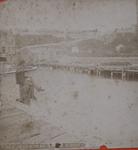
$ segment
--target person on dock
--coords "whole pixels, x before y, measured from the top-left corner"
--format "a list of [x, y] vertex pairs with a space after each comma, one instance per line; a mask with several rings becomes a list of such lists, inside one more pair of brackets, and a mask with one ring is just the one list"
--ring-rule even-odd
[[22, 60], [18, 62], [20, 63], [17, 64], [16, 77], [16, 84], [20, 85], [19, 86], [19, 92], [20, 98], [18, 100], [22, 102], [24, 101], [23, 97], [24, 99], [24, 93], [23, 89], [25, 80], [25, 62], [26, 61]]
[[32, 99], [33, 100], [37, 100], [36, 96], [35, 95], [35, 91], [34, 93], [35, 90], [39, 92], [42, 91], [43, 91], [45, 90], [35, 84], [33, 79], [32, 78], [32, 77], [27, 76], [26, 75], [24, 84], [23, 89], [23, 94], [24, 92], [23, 99], [24, 99], [23, 103], [29, 105], [30, 105]]

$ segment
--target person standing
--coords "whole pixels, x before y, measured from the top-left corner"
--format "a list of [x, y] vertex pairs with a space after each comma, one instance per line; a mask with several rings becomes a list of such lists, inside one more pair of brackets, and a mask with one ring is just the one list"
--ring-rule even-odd
[[20, 96], [19, 101], [23, 102], [24, 100], [24, 90], [23, 89], [25, 81], [25, 62], [26, 61], [22, 60], [18, 63], [16, 73], [16, 84], [20, 85], [19, 86], [19, 94]]
[[5, 47], [3, 47], [2, 50], [0, 48], [0, 112], [2, 112], [2, 105], [3, 101], [2, 94], [2, 81], [4, 74], [4, 69], [5, 63], [7, 60], [6, 56]]
[[37, 92], [43, 91], [45, 90], [35, 84], [33, 79], [31, 78], [33, 77], [26, 76], [25, 78], [24, 87], [23, 85], [24, 97], [24, 103], [28, 105], [30, 105], [32, 99], [33, 100], [37, 100], [37, 98], [35, 96], [34, 90], [39, 91]]

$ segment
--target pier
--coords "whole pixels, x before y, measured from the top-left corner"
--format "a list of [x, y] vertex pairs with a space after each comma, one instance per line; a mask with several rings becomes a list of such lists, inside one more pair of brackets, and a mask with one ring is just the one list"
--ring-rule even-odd
[[51, 64], [42, 64], [42, 66], [45, 66], [51, 69], [51, 70], [56, 69], [61, 69], [61, 70], [79, 73], [84, 73], [86, 74], [95, 76], [100, 77], [115, 79], [125, 80], [138, 81], [138, 65], [134, 65], [128, 64], [126, 65], [125, 63], [121, 65], [117, 65], [110, 64], [112, 65], [103, 64], [95, 65], [97, 64], [87, 65], [83, 65], [79, 64], [75, 65], [69, 64], [65, 65], [59, 64], [49, 63]]

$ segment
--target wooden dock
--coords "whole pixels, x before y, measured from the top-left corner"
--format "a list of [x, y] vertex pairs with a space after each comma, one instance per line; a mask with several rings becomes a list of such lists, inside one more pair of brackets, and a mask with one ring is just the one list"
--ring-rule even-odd
[[77, 64], [78, 65], [68, 64], [64, 65], [60, 64], [44, 64], [41, 66], [45, 66], [51, 69], [51, 70], [54, 69], [60, 69], [64, 71], [68, 71], [76, 73], [85, 73], [87, 74], [96, 76], [101, 77], [109, 78], [113, 79], [130, 80], [138, 80], [138, 65], [104, 65], [106, 64], [102, 65], [103, 64], [96, 65], [92, 64], [87, 65]]

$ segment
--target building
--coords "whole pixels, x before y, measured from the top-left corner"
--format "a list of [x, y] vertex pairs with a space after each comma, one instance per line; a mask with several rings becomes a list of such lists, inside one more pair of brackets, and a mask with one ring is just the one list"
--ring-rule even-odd
[[16, 53], [15, 43], [15, 39], [13, 34], [12, 31], [4, 31], [0, 30], [0, 53], [4, 53], [5, 54], [7, 58], [7, 62], [10, 63], [14, 63], [14, 57]]

